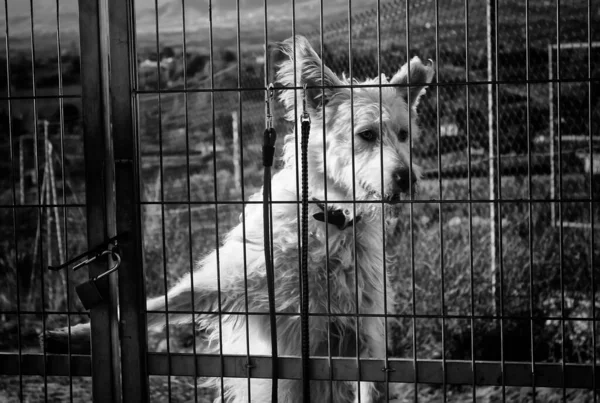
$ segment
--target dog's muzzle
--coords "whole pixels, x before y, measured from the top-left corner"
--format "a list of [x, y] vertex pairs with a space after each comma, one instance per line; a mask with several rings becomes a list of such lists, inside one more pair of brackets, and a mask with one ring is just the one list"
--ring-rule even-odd
[[417, 181], [417, 178], [413, 170], [404, 166], [397, 169], [393, 172], [392, 176], [394, 187], [395, 194], [405, 194], [414, 193], [414, 189]]

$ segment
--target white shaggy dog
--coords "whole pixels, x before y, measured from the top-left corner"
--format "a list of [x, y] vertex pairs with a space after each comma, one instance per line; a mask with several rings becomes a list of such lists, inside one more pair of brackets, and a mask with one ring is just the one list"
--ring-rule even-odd
[[[361, 357], [384, 358], [386, 353], [384, 335], [384, 279], [382, 243], [382, 201], [391, 204], [410, 196], [418, 176], [418, 168], [410, 165], [409, 137], [418, 135], [416, 120], [409, 124], [409, 115], [416, 119], [416, 103], [433, 76], [433, 67], [423, 65], [417, 56], [410, 61], [410, 87], [408, 66], [404, 65], [389, 81], [385, 76], [378, 78], [359, 83], [340, 78], [325, 66], [305, 38], [299, 36], [285, 41], [278, 47], [286, 57], [278, 66], [277, 81], [283, 86], [299, 88], [307, 84], [307, 108], [312, 122], [308, 152], [309, 193], [311, 199], [326, 200], [331, 215], [343, 211], [353, 222], [348, 228], [313, 218], [323, 212], [317, 203], [310, 203], [308, 230], [310, 234], [308, 248], [309, 303], [310, 319], [310, 355], [356, 356], [356, 345]], [[223, 353], [246, 355], [248, 344], [252, 355], [271, 355], [271, 347], [264, 249], [262, 205], [247, 204], [245, 211], [245, 235], [241, 222], [226, 235], [222, 246], [195, 264], [193, 288], [188, 274], [164, 296], [150, 299], [147, 304], [148, 312], [164, 312], [168, 306], [170, 323], [191, 323], [191, 316], [177, 311], [191, 311], [192, 292], [196, 311], [217, 312], [220, 285], [221, 321], [218, 315], [195, 315], [199, 326], [216, 340], [221, 336]], [[299, 123], [297, 123], [298, 137], [293, 133], [286, 137], [283, 156], [284, 167], [272, 178], [273, 250], [279, 355], [299, 356], [301, 352], [298, 216], [297, 167], [299, 163]], [[378, 395], [374, 383], [340, 382], [311, 382], [311, 397], [314, 402], [358, 400], [371, 403]], [[266, 402], [270, 400], [271, 380], [252, 379], [249, 389], [247, 380], [226, 378], [223, 401], [242, 402]], [[292, 122], [300, 122], [303, 90], [281, 90], [280, 98], [287, 110], [286, 118]], [[302, 382], [295, 380], [279, 380], [279, 402], [300, 402]], [[89, 325], [80, 325], [72, 329], [72, 345], [89, 344]], [[149, 327], [164, 325], [164, 315], [148, 313]], [[50, 338], [66, 338], [66, 332], [55, 332], [46, 336]], [[261, 201], [262, 194], [257, 192], [250, 200]], [[246, 339], [246, 325], [250, 336], [249, 345]], [[246, 309], [253, 314], [245, 316]]]

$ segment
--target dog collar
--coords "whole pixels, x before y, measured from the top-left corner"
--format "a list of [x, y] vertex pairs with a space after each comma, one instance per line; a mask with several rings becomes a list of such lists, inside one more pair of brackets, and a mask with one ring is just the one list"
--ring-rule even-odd
[[323, 211], [314, 214], [312, 217], [318, 221], [325, 222], [335, 225], [338, 229], [343, 230], [357, 223], [361, 220], [361, 216], [352, 217], [351, 212], [347, 209], [335, 209], [331, 207], [327, 209], [327, 215], [325, 212], [325, 205], [317, 199], [313, 198], [314, 201], [317, 201], [317, 206]]

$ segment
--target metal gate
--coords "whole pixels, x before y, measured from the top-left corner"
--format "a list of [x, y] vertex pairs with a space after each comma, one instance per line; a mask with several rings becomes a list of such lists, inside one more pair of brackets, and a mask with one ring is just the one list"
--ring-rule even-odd
[[[203, 255], [219, 246], [225, 233], [241, 219], [249, 196], [262, 185], [259, 169], [264, 125], [265, 70], [269, 74], [263, 45], [298, 33], [308, 36], [327, 66], [352, 78], [394, 73], [412, 54], [436, 60], [436, 76], [419, 108], [423, 137], [412, 140], [413, 157], [424, 169], [419, 197], [405, 203], [404, 220], [387, 223], [385, 252], [395, 301], [385, 316], [388, 355], [383, 359], [335, 356], [331, 353], [310, 359], [311, 380], [379, 382], [382, 397], [391, 401], [517, 401], [597, 401], [597, 220], [600, 50], [600, 5], [591, 0], [519, 1], [419, 0], [239, 2], [99, 0], [78, 2], [81, 92], [67, 93], [63, 81], [64, 61], [61, 37], [61, 4], [55, 4], [57, 69], [56, 93], [40, 94], [36, 49], [36, 3], [29, 0], [28, 14], [30, 87], [23, 91], [11, 85], [22, 68], [12, 57], [11, 10], [21, 9], [4, 0], [6, 87], [0, 95], [7, 118], [5, 142], [0, 143], [8, 179], [0, 181], [3, 240], [0, 263], [6, 265], [5, 287], [0, 286], [1, 323], [14, 326], [16, 343], [0, 350], [0, 375], [19, 400], [80, 400], [73, 380], [90, 376], [94, 401], [209, 401], [223, 392], [203, 388], [200, 378], [273, 378], [271, 357], [251, 355], [250, 341], [241, 355], [202, 354], [208, 343], [196, 326], [170, 326], [167, 306], [164, 332], [147, 332], [146, 296], [161, 295]], [[111, 278], [109, 300], [90, 310], [92, 356], [69, 350], [64, 356], [34, 349], [25, 341], [30, 317], [40, 331], [81, 322], [82, 309], [72, 291], [82, 275], [48, 273], [46, 266], [126, 232], [129, 236], [120, 245], [121, 267]], [[85, 179], [78, 191], [68, 191], [70, 157], [66, 103], [80, 98], [82, 160], [70, 163], [85, 165]], [[278, 357], [278, 379], [302, 379], [301, 357]], [[23, 102], [32, 102], [32, 127], [17, 130], [17, 112]], [[51, 118], [41, 116], [39, 104], [50, 99], [58, 102], [57, 129], [53, 132]], [[282, 106], [276, 106], [274, 124], [280, 134], [292, 127], [284, 122]], [[58, 377], [69, 378], [59, 399], [48, 384]], [[74, 228], [82, 223], [81, 209], [85, 208], [86, 235], [78, 238]], [[106, 272], [106, 263], [91, 263], [90, 277]], [[57, 292], [64, 292], [64, 302], [52, 304]], [[41, 394], [31, 394], [31, 385], [43, 385]], [[38, 286], [40, 302], [28, 300]], [[246, 318], [254, 313], [247, 308], [236, 313]], [[300, 16], [309, 5], [316, 14]], [[31, 276], [18, 274], [31, 265]], [[30, 276], [37, 286], [22, 284]], [[75, 199], [85, 189], [85, 202]], [[31, 254], [22, 245], [32, 243]], [[193, 318], [208, 312], [190, 312]]]

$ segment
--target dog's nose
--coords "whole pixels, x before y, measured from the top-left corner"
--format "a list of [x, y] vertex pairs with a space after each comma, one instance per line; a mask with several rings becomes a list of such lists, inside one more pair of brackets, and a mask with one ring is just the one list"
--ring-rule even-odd
[[400, 192], [407, 193], [414, 189], [414, 185], [417, 180], [416, 176], [412, 170], [406, 167], [403, 167], [396, 170], [393, 174], [393, 179], [395, 184], [397, 188]]

